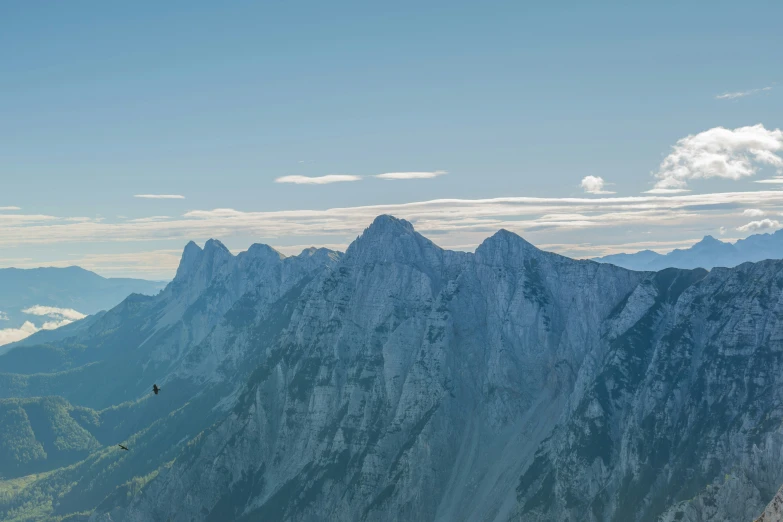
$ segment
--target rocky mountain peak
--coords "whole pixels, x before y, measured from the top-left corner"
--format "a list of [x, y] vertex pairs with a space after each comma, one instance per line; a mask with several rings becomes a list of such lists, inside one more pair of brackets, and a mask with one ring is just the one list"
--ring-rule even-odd
[[544, 253], [520, 236], [505, 229], [501, 229], [490, 237], [483, 241], [476, 250], [476, 255], [478, 259], [489, 264], [498, 263], [508, 263], [508, 262], [525, 258], [536, 257]]
[[390, 215], [380, 215], [375, 218], [370, 226], [366, 229], [362, 235], [365, 238], [370, 238], [388, 236], [394, 237], [406, 234], [415, 234], [414, 228], [412, 224], [406, 220], [397, 218]]
[[260, 259], [274, 261], [278, 261], [287, 257], [270, 246], [265, 244], [255, 243], [249, 247], [247, 251], [243, 252], [239, 256], [252, 258], [253, 259]]
[[206, 243], [203, 249], [192, 241], [187, 244], [184, 250], [174, 281], [181, 281], [190, 279], [196, 274], [201, 272], [202, 278], [211, 279], [219, 268], [226, 264], [233, 256], [227, 248], [219, 241], [215, 239], [210, 239]]
[[373, 222], [349, 247], [345, 256], [353, 263], [382, 263], [393, 262], [414, 265], [437, 263], [442, 251], [433, 243], [415, 231], [411, 223], [403, 219], [399, 219], [389, 215], [380, 215]]
[[190, 241], [184, 248], [180, 263], [174, 280], [179, 280], [185, 278], [199, 262], [203, 254], [203, 250], [194, 241]]

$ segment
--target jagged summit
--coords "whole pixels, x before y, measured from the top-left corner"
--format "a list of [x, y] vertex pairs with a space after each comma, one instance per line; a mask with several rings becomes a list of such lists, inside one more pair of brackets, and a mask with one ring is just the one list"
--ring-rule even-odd
[[204, 269], [210, 272], [214, 271], [218, 266], [222, 265], [234, 256], [229, 251], [220, 241], [213, 239], [209, 239], [202, 250], [195, 242], [191, 241], [185, 247], [174, 281], [178, 281], [189, 278], [192, 274], [200, 270]]
[[187, 276], [187, 274], [191, 272], [200, 259], [203, 254], [203, 250], [193, 241], [189, 241], [185, 247], [174, 279], [177, 280], [181, 279]]
[[221, 252], [230, 254], [230, 252], [227, 248], [223, 243], [216, 239], [209, 239], [206, 243], [204, 249], [204, 253], [215, 252]]
[[368, 228], [364, 231], [363, 236], [371, 236], [391, 234], [396, 235], [407, 233], [415, 233], [414, 227], [409, 221], [389, 215], [384, 214], [376, 217]]

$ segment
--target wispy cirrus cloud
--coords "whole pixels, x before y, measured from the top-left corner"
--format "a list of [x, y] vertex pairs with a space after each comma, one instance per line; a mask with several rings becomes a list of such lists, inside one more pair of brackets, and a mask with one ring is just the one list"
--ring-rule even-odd
[[589, 175], [583, 178], [581, 182], [581, 187], [586, 193], [593, 194], [614, 194], [615, 192], [604, 190], [604, 187], [606, 183], [602, 177]]
[[400, 180], [423, 179], [428, 179], [433, 178], [447, 174], [447, 171], [443, 170], [435, 170], [437, 171], [423, 172], [392, 172], [375, 175], [376, 178], [387, 180]]
[[[127, 243], [157, 241], [171, 245], [156, 251], [138, 251], [131, 247], [123, 248], [127, 253], [81, 254], [43, 264], [51, 266], [78, 265], [110, 275], [132, 275], [160, 279], [172, 275], [181, 257], [181, 247], [189, 240], [203, 241], [213, 236], [246, 247], [252, 242], [268, 243], [287, 253], [295, 253], [299, 246], [286, 248], [285, 244], [348, 245], [378, 214], [391, 214], [411, 221], [417, 230], [446, 248], [470, 249], [501, 228], [516, 232], [535, 244], [583, 244], [579, 251], [586, 257], [606, 254], [605, 244], [627, 244], [630, 238], [654, 232], [649, 241], [685, 241], [692, 236], [700, 237], [709, 232], [717, 233], [716, 223], [741, 232], [751, 232], [769, 224], [749, 225], [742, 214], [744, 209], [757, 209], [771, 214], [783, 206], [783, 190], [701, 194], [572, 197], [506, 197], [483, 199], [440, 199], [395, 204], [275, 211], [247, 211], [223, 208], [191, 211], [168, 219], [158, 216], [147, 219], [108, 221], [68, 222], [58, 216], [52, 222], [20, 221], [0, 227], [0, 247], [10, 255], [15, 247], [31, 245]], [[20, 256], [0, 263], [28, 267], [42, 265], [32, 260], [22, 261]], [[584, 242], [586, 230], [601, 231], [592, 235], [599, 240], [587, 246]], [[575, 248], [558, 247], [560, 253], [573, 255]], [[672, 237], [672, 231], [677, 231], [679, 237]]]
[[133, 196], [136, 198], [147, 199], [185, 199], [185, 196], [181, 195], [169, 194], [141, 194]]
[[756, 183], [765, 184], [783, 184], [783, 176], [772, 176], [774, 177], [760, 180], [753, 181]]
[[[309, 177], [310, 176], [293, 175], [283, 176], [275, 179], [275, 183], [308, 184], [313, 184], [318, 185], [335, 183], [360, 181], [369, 176], [365, 176], [342, 174], [331, 174], [329, 175]], [[421, 172], [394, 172], [386, 173], [370, 176], [376, 178], [387, 180], [400, 180], [427, 179], [445, 175], [447, 171], [437, 170], [439, 171]]]
[[681, 219], [708, 221], [715, 214], [730, 216], [744, 208], [768, 208], [783, 204], [783, 191], [751, 191], [726, 193], [585, 198], [508, 197], [484, 199], [444, 199], [395, 204], [332, 208], [323, 210], [308, 209], [277, 211], [244, 211], [233, 209], [194, 210], [172, 219], [145, 219], [115, 222], [67, 222], [57, 217], [50, 223], [21, 220], [0, 228], [0, 245], [43, 244], [54, 242], [110, 242], [184, 239], [244, 234], [267, 238], [306, 236], [352, 235], [362, 230], [378, 214], [392, 214], [415, 222], [419, 230], [440, 233], [459, 231], [494, 231], [507, 225], [522, 230], [545, 226], [561, 228], [600, 227], [618, 227], [617, 219], [654, 225], [658, 225]]
[[0, 206], [0, 211], [17, 211], [21, 210], [21, 208], [16, 206]]
[[767, 86], [767, 87], [752, 89], [744, 91], [733, 92], [729, 92], [718, 95], [715, 96], [715, 99], [720, 100], [735, 99], [749, 96], [763, 92], [772, 90], [772, 86]]
[[761, 123], [753, 126], [741, 127], [733, 130], [720, 127], [713, 128], [695, 135], [690, 135], [681, 139], [674, 145], [673, 150], [662, 162], [655, 176], [659, 180], [651, 193], [659, 193], [686, 190], [688, 182], [694, 179], [719, 178], [737, 180], [754, 175], [761, 166], [771, 166], [780, 170], [783, 169], [783, 157], [777, 154], [783, 149], [783, 133], [780, 129], [768, 130]]
[[297, 175], [292, 175], [280, 177], [275, 179], [275, 183], [307, 184], [312, 184], [319, 185], [335, 183], [360, 181], [363, 177], [354, 175], [334, 174], [330, 175], [312, 177]]

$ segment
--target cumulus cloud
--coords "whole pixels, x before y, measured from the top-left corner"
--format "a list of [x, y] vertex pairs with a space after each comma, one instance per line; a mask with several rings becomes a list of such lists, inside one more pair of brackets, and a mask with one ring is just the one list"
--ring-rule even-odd
[[23, 313], [37, 316], [43, 316], [59, 320], [67, 320], [70, 322], [82, 319], [87, 316], [73, 309], [36, 305], [23, 310], [22, 311]]
[[714, 177], [737, 180], [754, 175], [760, 166], [771, 166], [783, 171], [783, 158], [778, 154], [783, 148], [783, 132], [779, 129], [767, 130], [762, 124], [730, 130], [722, 127], [713, 128], [695, 135], [690, 135], [681, 139], [674, 145], [673, 150], [662, 162], [655, 176], [659, 180], [655, 185], [654, 190], [677, 190], [686, 189], [689, 180]]
[[427, 179], [436, 177], [447, 174], [447, 171], [441, 170], [429, 172], [395, 172], [379, 174], [375, 176], [380, 179], [391, 180], [399, 180], [422, 179]]
[[134, 195], [135, 198], [150, 199], [185, 199], [184, 195], [177, 195], [155, 194], [142, 194], [138, 195]]
[[592, 194], [614, 194], [614, 192], [604, 190], [605, 183], [604, 178], [590, 175], [584, 177], [581, 182], [581, 186], [583, 190], [587, 193]]
[[360, 181], [362, 176], [337, 174], [314, 177], [310, 177], [298, 175], [292, 175], [280, 177], [274, 180], [277, 183], [308, 184], [318, 184], [316, 185], [344, 182]]
[[768, 86], [768, 87], [752, 89], [745, 91], [731, 92], [718, 95], [715, 96], [715, 99], [721, 100], [728, 99], [735, 99], [744, 97], [748, 96], [762, 92], [772, 90], [772, 87]]
[[765, 215], [764, 211], [760, 209], [746, 209], [742, 212], [743, 216], [752, 217], [760, 217]]
[[754, 221], [742, 226], [738, 227], [737, 226], [737, 230], [743, 232], [751, 232], [768, 229], [777, 229], [781, 227], [779, 221], [766, 218], [762, 220]]
[[0, 329], [0, 346], [19, 341], [35, 333], [40, 330], [32, 323], [27, 321], [19, 328], [14, 328]]

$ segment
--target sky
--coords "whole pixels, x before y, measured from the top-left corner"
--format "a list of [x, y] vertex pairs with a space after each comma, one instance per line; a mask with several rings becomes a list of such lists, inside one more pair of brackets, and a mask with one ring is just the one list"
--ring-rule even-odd
[[783, 2], [651, 2], [622, 5], [617, 2], [541, 2], [283, 2], [87, 2], [0, 2], [0, 267], [83, 266], [107, 277], [172, 278], [185, 243], [215, 237], [236, 253], [259, 241], [290, 255], [312, 245], [343, 250], [381, 212], [411, 220], [418, 230], [445, 248], [471, 250], [501, 227], [516, 232], [537, 246], [577, 258], [650, 248], [663, 252], [690, 245], [708, 234], [727, 241], [779, 229], [783, 218], [783, 122]]

